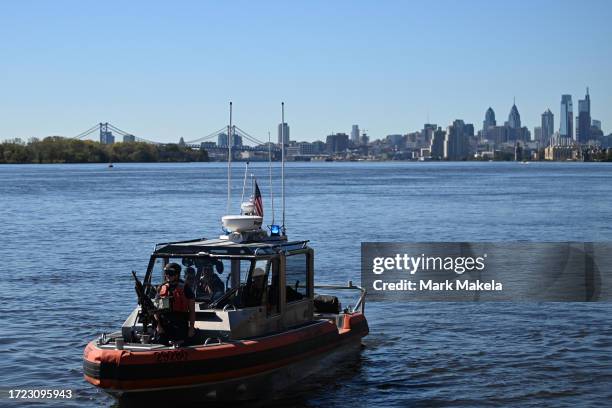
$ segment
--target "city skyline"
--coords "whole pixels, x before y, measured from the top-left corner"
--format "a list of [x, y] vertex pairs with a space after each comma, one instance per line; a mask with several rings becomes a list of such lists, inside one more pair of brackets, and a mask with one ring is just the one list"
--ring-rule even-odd
[[[544, 131], [544, 138], [557, 134], [570, 139], [578, 140], [578, 121], [580, 112], [573, 111], [573, 104], [572, 95], [564, 94], [561, 97], [559, 118], [566, 114], [568, 122], [565, 126], [570, 126], [568, 136], [563, 133], [564, 129], [562, 121], [557, 126], [554, 122], [554, 114], [549, 107], [541, 115], [541, 122], [531, 127], [523, 126], [530, 134], [530, 140], [538, 140], [532, 132], [539, 131]], [[299, 139], [290, 139], [290, 129], [289, 122], [285, 121], [285, 140], [300, 141], [312, 142], [324, 140], [328, 136], [343, 133], [350, 133], [350, 140], [354, 141], [354, 134], [367, 134], [371, 140], [381, 140], [393, 135], [402, 136], [420, 129], [418, 124], [413, 128], [402, 130], [399, 134], [397, 131], [386, 134], [373, 135], [353, 124], [348, 132], [341, 127], [337, 130], [326, 132], [313, 138]], [[490, 106], [485, 111], [481, 127], [477, 126], [478, 121], [472, 121], [461, 118], [455, 118], [447, 124], [443, 123], [434, 123], [443, 128], [452, 126], [458, 120], [474, 126], [477, 132], [497, 124], [496, 115], [495, 109]], [[507, 120], [503, 122], [503, 127], [518, 129], [522, 128], [521, 115], [514, 98]], [[584, 106], [589, 106], [585, 108], [588, 115], [588, 127], [593, 126], [598, 127], [605, 135], [609, 134], [601, 120], [595, 118], [590, 115], [591, 109], [589, 87], [587, 87], [586, 100], [578, 100]], [[209, 135], [209, 140], [220, 140], [224, 137], [227, 139], [227, 133], [219, 132]], [[116, 135], [110, 131], [103, 137], [108, 139], [104, 141], [100, 138], [102, 143], [114, 143]], [[176, 143], [176, 137], [172, 137], [161, 140], [148, 139], [145, 134], [145, 141], [149, 140], [162, 143]], [[277, 123], [277, 139], [272, 142], [280, 145], [281, 135], [281, 123]], [[543, 115], [552, 115], [548, 120], [552, 127], [545, 126]], [[50, 134], [42, 137], [53, 136], [59, 136], [71, 138], [78, 135], [70, 135]], [[135, 135], [138, 139], [143, 135], [128, 134], [129, 141], [133, 141]], [[26, 142], [29, 138], [42, 138], [38, 136], [32, 136], [27, 138], [16, 137]], [[93, 140], [98, 140], [97, 134], [93, 133], [88, 137]], [[0, 136], [0, 141], [15, 139]], [[216, 143], [227, 146], [227, 140]], [[424, 122], [425, 126], [435, 121]], [[263, 144], [267, 139], [261, 138]], [[545, 131], [550, 129], [550, 135]], [[255, 145], [249, 141], [248, 145]], [[502, 121], [497, 125], [502, 126]], [[184, 141], [182, 136], [177, 136]], [[569, 102], [569, 110], [566, 106]], [[117, 142], [122, 141], [117, 138]]]
[[[353, 123], [375, 138], [420, 129], [425, 122], [446, 127], [458, 118], [479, 128], [489, 105], [496, 111], [498, 125], [503, 124], [515, 97], [523, 125], [533, 132], [546, 108], [554, 112], [556, 132], [560, 124], [559, 105], [561, 94], [572, 94], [574, 122], [586, 87], [590, 87], [590, 117], [601, 121], [606, 134], [612, 131], [612, 53], [608, 52], [611, 33], [612, 2], [592, 1], [576, 7], [571, 1], [545, 1], [534, 4], [525, 1], [502, 4], [480, 1], [429, 4], [394, 2], [371, 4], [363, 2], [314, 3], [281, 7], [284, 3], [184, 3], [179, 7], [161, 4], [119, 3], [89, 4], [63, 1], [31, 7], [21, 3], [7, 3], [0, 18], [4, 63], [0, 68], [0, 84], [4, 92], [0, 102], [0, 139], [76, 135], [96, 122], [110, 122], [140, 137], [163, 142], [198, 139], [227, 123], [227, 102], [234, 101], [234, 122], [263, 141], [270, 131], [274, 136], [280, 119], [280, 101], [286, 102], [286, 121], [291, 124], [291, 140], [315, 141], [337, 132], [350, 134]], [[589, 21], [588, 25], [571, 30], [559, 21]]]

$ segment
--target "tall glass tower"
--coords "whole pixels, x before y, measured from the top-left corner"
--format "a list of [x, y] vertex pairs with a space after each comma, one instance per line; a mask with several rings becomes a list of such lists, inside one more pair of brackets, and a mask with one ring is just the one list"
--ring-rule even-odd
[[489, 128], [497, 126], [496, 125], [495, 113], [491, 107], [489, 107], [486, 112], [485, 114], [485, 118], [483, 122], [483, 125], [481, 135], [483, 139], [488, 139], [488, 132]]
[[[286, 122], [284, 124], [282, 123], [281, 122], [278, 126], [278, 144], [281, 145], [281, 144], [288, 145], [290, 140], [290, 130], [289, 126]], [[284, 141], [283, 139], [284, 136]]]
[[360, 131], [358, 125], [352, 125], [351, 136], [351, 141], [355, 144], [359, 144]]
[[545, 145], [549, 143], [552, 136], [554, 132], [554, 115], [548, 108], [541, 116], [541, 138], [540, 142]]
[[585, 99], [579, 101], [579, 108], [576, 138], [577, 141], [582, 144], [586, 144], [590, 139], [591, 118], [590, 109], [590, 97], [588, 88], [587, 87]]
[[566, 94], [562, 96], [561, 102], [560, 121], [560, 128], [559, 132], [561, 137], [566, 138], [573, 138], [573, 112], [572, 99], [571, 95]]
[[513, 104], [508, 119], [507, 126], [513, 129], [520, 129], [521, 127], [521, 120], [520, 115], [517, 108], [515, 104]]
[[485, 130], [489, 128], [490, 127], [496, 126], [496, 122], [495, 113], [494, 111], [490, 106], [485, 113], [485, 118], [483, 122], [483, 130]]

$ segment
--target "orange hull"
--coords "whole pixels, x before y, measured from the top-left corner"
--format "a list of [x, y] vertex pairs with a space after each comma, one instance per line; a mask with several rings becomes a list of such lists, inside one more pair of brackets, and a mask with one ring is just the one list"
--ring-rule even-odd
[[164, 388], [201, 386], [207, 384], [229, 382], [283, 368], [332, 352], [358, 340], [368, 334], [368, 324], [362, 313], [353, 313], [346, 316], [344, 327], [339, 330], [334, 323], [325, 320], [282, 333], [259, 338], [217, 345], [146, 351], [137, 351], [106, 349], [99, 348], [94, 342], [90, 342], [84, 350], [84, 371], [85, 379], [92, 384], [112, 394], [160, 390]]

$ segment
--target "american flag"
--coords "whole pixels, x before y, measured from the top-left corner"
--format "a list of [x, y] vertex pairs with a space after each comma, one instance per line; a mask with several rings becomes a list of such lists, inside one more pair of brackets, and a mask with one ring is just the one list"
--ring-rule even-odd
[[263, 205], [262, 197], [257, 183], [255, 180], [255, 192], [254, 196], [255, 214], [262, 217], [264, 216]]

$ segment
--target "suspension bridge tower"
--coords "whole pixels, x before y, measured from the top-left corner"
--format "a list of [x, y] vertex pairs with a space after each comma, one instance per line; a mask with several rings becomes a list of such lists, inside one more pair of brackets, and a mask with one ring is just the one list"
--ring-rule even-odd
[[115, 143], [115, 138], [113, 134], [109, 129], [109, 123], [107, 122], [105, 123], [99, 123], [100, 141], [101, 144], [111, 144]]

